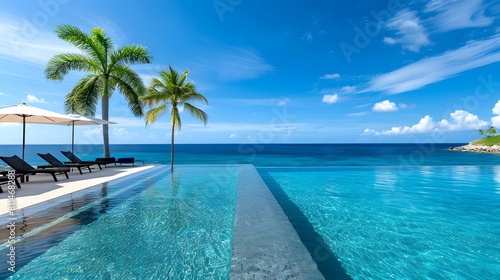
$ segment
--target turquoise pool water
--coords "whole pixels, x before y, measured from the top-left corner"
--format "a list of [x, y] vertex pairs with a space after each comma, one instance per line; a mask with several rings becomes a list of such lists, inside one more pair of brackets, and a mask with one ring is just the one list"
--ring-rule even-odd
[[[296, 205], [339, 260], [342, 266], [353, 279], [500, 279], [500, 166], [421, 166], [413, 169], [403, 170], [393, 167], [301, 168], [260, 168], [259, 171], [293, 222], [293, 209], [288, 209], [283, 201], [288, 199]], [[285, 193], [279, 198], [280, 191]], [[296, 223], [296, 228], [302, 225]]]
[[[475, 159], [468, 165], [458, 164], [466, 161], [470, 154], [459, 153], [455, 165], [441, 165], [454, 157], [454, 152], [443, 150], [412, 166], [395, 164], [394, 158], [411, 158], [408, 146], [396, 147], [398, 152], [368, 154], [374, 163], [381, 159], [380, 165], [357, 166], [363, 159], [356, 159], [351, 167], [295, 167], [295, 164], [311, 162], [315, 160], [297, 156], [289, 167], [266, 167], [286, 165], [287, 157], [273, 155], [274, 164], [266, 161], [256, 168], [279, 202], [326, 279], [456, 279], [500, 279], [500, 167], [494, 164], [499, 155], [472, 154]], [[148, 173], [98, 186], [89, 191], [72, 197], [70, 201], [44, 208], [36, 207], [25, 211], [20, 232], [25, 238], [16, 246], [18, 271], [12, 279], [60, 279], [174, 279], [229, 279], [232, 235], [239, 167], [232, 165], [183, 166], [176, 167], [172, 175], [166, 167], [159, 167]], [[70, 213], [65, 219], [47, 228], [45, 216], [52, 212]], [[5, 250], [0, 250], [0, 279], [8, 278]], [[478, 165], [482, 156], [487, 159], [485, 165]], [[343, 278], [332, 278], [333, 273]], [[427, 162], [432, 165], [420, 165]]]
[[[230, 271], [233, 226], [237, 179], [237, 168], [214, 166], [210, 167], [178, 166], [172, 174], [167, 167], [157, 167], [154, 174], [147, 173], [107, 187], [106, 195], [99, 195], [90, 208], [70, 213], [67, 218], [80, 225], [77, 230], [68, 233], [60, 242], [55, 242], [50, 236], [36, 241], [37, 234], [18, 244], [22, 248], [23, 243], [31, 243], [32, 249], [45, 245], [40, 243], [52, 243], [47, 250], [34, 257], [13, 275], [12, 279], [200, 279], [227, 279]], [[60, 231], [68, 226], [61, 222]], [[39, 234], [52, 230], [49, 228]], [[98, 186], [97, 192], [102, 192]]]

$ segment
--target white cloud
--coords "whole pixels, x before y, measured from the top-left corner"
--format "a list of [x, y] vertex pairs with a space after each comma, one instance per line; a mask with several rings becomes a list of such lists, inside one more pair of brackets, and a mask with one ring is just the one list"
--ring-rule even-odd
[[291, 100], [288, 98], [283, 98], [278, 101], [278, 106], [284, 106], [288, 104]]
[[417, 134], [441, 131], [465, 131], [478, 129], [489, 124], [487, 122], [479, 119], [478, 115], [474, 115], [469, 112], [461, 110], [458, 110], [450, 114], [451, 119], [449, 120], [444, 119], [437, 123], [428, 115], [420, 119], [420, 120], [417, 124], [410, 126], [406, 126], [392, 127], [391, 129], [379, 131], [372, 129], [365, 129], [363, 133], [365, 135], [390, 135], [413, 134]]
[[500, 61], [500, 35], [495, 35], [489, 39], [469, 42], [463, 47], [432, 57], [426, 58], [383, 75], [373, 78], [369, 83], [369, 87], [361, 92], [383, 91], [392, 94], [396, 94], [415, 90], [423, 87], [449, 78], [462, 72], [480, 67]]
[[84, 136], [87, 137], [92, 137], [100, 135], [102, 135], [102, 128], [101, 126], [97, 126], [99, 127], [91, 128], [88, 129], [84, 132]]
[[399, 105], [398, 103], [398, 107], [402, 109], [407, 109], [405, 108], [411, 107], [409, 105], [404, 103], [400, 103]]
[[397, 43], [397, 40], [391, 37], [384, 37], [383, 41], [388, 44], [391, 45], [393, 45]]
[[312, 41], [313, 40], [313, 36], [311, 32], [308, 32], [304, 34], [301, 39], [303, 39], [304, 41], [304, 39], [308, 41]]
[[352, 93], [356, 91], [356, 86], [345, 86], [343, 87], [342, 87], [340, 91], [343, 93]]
[[[253, 105], [262, 106], [282, 106], [286, 105], [292, 101], [291, 99], [284, 97], [286, 98], [272, 98], [262, 99], [256, 98], [252, 99], [234, 98], [214, 98], [219, 102], [223, 102], [229, 104], [240, 104], [250, 106], [255, 106]], [[213, 100], [215, 99], [210, 99]]]
[[124, 137], [139, 136], [139, 134], [137, 132], [128, 130], [126, 128], [120, 127], [122, 128], [117, 127], [113, 127], [113, 129], [110, 134], [111, 136], [118, 137]]
[[323, 96], [322, 102], [329, 104], [333, 104], [338, 102], [340, 98], [339, 98], [338, 94], [327, 94]]
[[0, 92], [0, 96], [7, 96], [7, 94]]
[[373, 129], [365, 129], [362, 135], [379, 135], [381, 134], [377, 131]]
[[237, 139], [238, 137], [236, 133], [233, 133], [228, 137], [232, 139]]
[[481, 128], [488, 125], [488, 122], [480, 120], [478, 116], [463, 110], [458, 110], [450, 114], [452, 121], [450, 122], [444, 119], [439, 122], [439, 125], [442, 129], [451, 131], [468, 130], [472, 130]]
[[495, 116], [491, 118], [491, 125], [495, 127], [495, 128], [499, 128], [500, 126], [500, 116]]
[[27, 97], [27, 101], [33, 103], [46, 103], [46, 101], [42, 98], [38, 98], [34, 95], [28, 94]]
[[362, 112], [352, 113], [347, 114], [347, 116], [352, 116], [356, 117], [357, 116], [363, 116], [367, 114], [369, 112], [364, 111], [366, 112]]
[[402, 45], [403, 49], [406, 49], [415, 52], [419, 52], [420, 48], [423, 46], [429, 45], [431, 43], [428, 37], [427, 32], [421, 23], [419, 18], [416, 12], [407, 9], [403, 9], [387, 22], [386, 27], [391, 30], [394, 30], [398, 36], [397, 38], [393, 38], [389, 37], [384, 38], [384, 42], [391, 45], [398, 43]]
[[373, 104], [375, 105], [372, 107], [372, 111], [377, 112], [388, 112], [397, 111], [398, 109], [397, 105], [395, 103], [388, 100], [384, 100], [384, 101]]
[[334, 74], [326, 74], [320, 77], [320, 79], [337, 79], [341, 77], [341, 75], [337, 73], [332, 73]]
[[268, 132], [272, 134], [276, 133], [284, 135], [296, 130], [303, 132], [321, 131], [324, 132], [335, 132], [342, 131], [342, 128], [333, 126], [326, 126], [319, 129], [317, 127], [317, 123], [286, 122], [286, 118], [282, 123], [281, 119], [275, 123], [274, 122], [254, 123], [247, 123], [243, 122], [233, 123], [218, 123], [210, 122], [205, 126], [195, 123], [183, 124], [182, 130], [186, 133], [196, 132], [213, 133], [221, 133], [225, 135], [229, 135], [236, 133], [240, 139], [243, 138], [240, 134], [251, 133], [262, 134], [262, 132]]
[[492, 113], [496, 115], [500, 115], [500, 99], [495, 105], [493, 109], [492, 108]]
[[60, 53], [75, 52], [79, 52], [76, 48], [56, 37], [55, 33], [43, 31], [37, 28], [25, 18], [18, 18], [4, 13], [0, 13], [0, 38], [2, 38], [2, 44], [0, 44], [0, 55], [3, 59], [7, 59], [15, 62], [21, 61], [34, 64], [45, 65], [50, 58], [55, 55]]
[[229, 47], [222, 50], [219, 50], [214, 53], [207, 53], [203, 55], [204, 57], [197, 58], [200, 64], [209, 69], [215, 72], [218, 78], [223, 81], [235, 81], [255, 78], [261, 76], [274, 70], [274, 67], [268, 63], [258, 54], [250, 50], [239, 48], [233, 48]]
[[[144, 119], [132, 117], [128, 118], [124, 117], [120, 117], [110, 116], [109, 121], [115, 122], [117, 126], [118, 125], [122, 127], [138, 127], [143, 128], [145, 127], [145, 123]], [[168, 112], [161, 118], [163, 120], [162, 122], [159, 118], [152, 126], [157, 127], [169, 127], [170, 125]], [[102, 117], [98, 115], [96, 117], [100, 118]], [[114, 126], [112, 123], [110, 126]], [[113, 113], [113, 111], [110, 112]]]
[[494, 22], [494, 18], [485, 15], [486, 6], [482, 0], [431, 0], [426, 6], [424, 11], [430, 13], [437, 13], [437, 15], [428, 20], [440, 31], [446, 31], [471, 27], [484, 27], [490, 25]]
[[492, 113], [496, 115], [498, 115], [491, 118], [491, 125], [495, 127], [500, 127], [500, 99], [495, 105], [493, 109], [492, 108]]

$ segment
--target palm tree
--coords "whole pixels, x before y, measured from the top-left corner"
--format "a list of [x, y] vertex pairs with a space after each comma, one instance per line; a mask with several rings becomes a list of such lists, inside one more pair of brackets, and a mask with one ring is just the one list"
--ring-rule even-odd
[[492, 126], [488, 127], [488, 128], [485, 133], [487, 134], [491, 134], [493, 136], [497, 134], [496, 128]]
[[[145, 87], [141, 78], [129, 65], [141, 63], [150, 63], [152, 58], [145, 47], [138, 45], [129, 45], [116, 49], [112, 40], [104, 32], [101, 28], [93, 28], [88, 35], [75, 26], [66, 24], [57, 27], [55, 31], [58, 37], [80, 49], [81, 53], [65, 53], [56, 55], [51, 58], [46, 66], [45, 73], [47, 79], [62, 81], [65, 75], [72, 70], [84, 71], [91, 74], [81, 79], [67, 95], [65, 101], [65, 112], [94, 116], [99, 97], [101, 101], [102, 119], [109, 120], [109, 98], [116, 89], [123, 94], [134, 116], [143, 116], [143, 110], [140, 98], [146, 91]], [[108, 125], [106, 123], [103, 127], [104, 157], [110, 157]]]
[[206, 125], [208, 117], [204, 111], [192, 105], [190, 101], [202, 101], [208, 104], [207, 99], [201, 94], [197, 92], [193, 82], [185, 82], [189, 71], [185, 70], [181, 75], [169, 66], [169, 71], [163, 70], [159, 71], [160, 77], [154, 77], [148, 89], [148, 95], [141, 98], [147, 106], [151, 107], [158, 106], [145, 113], [146, 126], [150, 125], [156, 121], [159, 116], [165, 113], [168, 109], [168, 103], [171, 107], [170, 120], [172, 124], [171, 131], [171, 170], [173, 170], [174, 158], [174, 134], [175, 128], [181, 130], [181, 120], [179, 112], [179, 105], [183, 106], [184, 110], [188, 112]]

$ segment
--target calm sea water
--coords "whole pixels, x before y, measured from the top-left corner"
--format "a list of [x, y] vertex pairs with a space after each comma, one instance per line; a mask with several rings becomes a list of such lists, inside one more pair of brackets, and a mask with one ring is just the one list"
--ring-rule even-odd
[[[448, 150], [449, 146], [458, 146], [462, 144], [255, 144], [180, 144], [175, 146], [175, 164], [225, 164], [236, 163], [245, 164], [250, 163], [257, 167], [286, 167], [319, 166], [424, 166], [449, 165], [495, 165], [500, 163], [500, 155], [468, 153]], [[148, 163], [170, 164], [170, 145], [111, 145], [111, 155], [115, 157], [133, 157], [144, 160]], [[67, 159], [59, 152], [63, 150], [72, 150], [70, 145], [27, 145], [25, 153], [26, 161], [33, 165], [46, 164], [36, 153], [51, 153], [62, 161]], [[102, 157], [102, 145], [75, 145], [75, 154], [84, 160], [92, 160], [98, 157]], [[22, 149], [20, 145], [0, 145], [0, 155], [10, 156], [16, 154], [21, 156]]]

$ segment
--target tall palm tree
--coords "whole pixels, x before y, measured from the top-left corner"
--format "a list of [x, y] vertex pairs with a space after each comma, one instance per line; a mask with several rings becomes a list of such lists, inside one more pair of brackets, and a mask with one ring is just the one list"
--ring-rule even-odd
[[[67, 95], [65, 101], [65, 112], [94, 116], [99, 97], [101, 101], [102, 119], [109, 120], [109, 99], [115, 90], [121, 92], [127, 101], [133, 115], [138, 117], [143, 115], [142, 103], [139, 97], [145, 94], [146, 90], [141, 78], [129, 65], [141, 63], [150, 63], [152, 58], [145, 47], [138, 45], [129, 45], [116, 49], [112, 40], [104, 32], [101, 28], [93, 28], [88, 35], [75, 26], [66, 24], [57, 27], [55, 31], [58, 37], [80, 49], [81, 53], [66, 53], [55, 55], [49, 60], [45, 70], [45, 76], [49, 79], [62, 81], [65, 75], [72, 70], [83, 71], [91, 74], [81, 79]], [[108, 125], [106, 123], [103, 127], [104, 157], [110, 157]]]
[[175, 128], [181, 130], [181, 120], [179, 112], [179, 105], [183, 106], [184, 110], [188, 112], [206, 125], [208, 117], [204, 111], [196, 107], [189, 102], [194, 101], [202, 101], [208, 104], [207, 99], [201, 94], [197, 92], [193, 82], [185, 82], [189, 71], [185, 70], [181, 75], [169, 66], [169, 71], [159, 70], [160, 77], [154, 77], [148, 89], [148, 95], [141, 98], [147, 106], [154, 107], [145, 113], [146, 126], [150, 125], [156, 121], [159, 116], [165, 113], [168, 109], [168, 103], [171, 107], [170, 120], [172, 125], [171, 130], [171, 170], [173, 170], [174, 158], [174, 136]]

